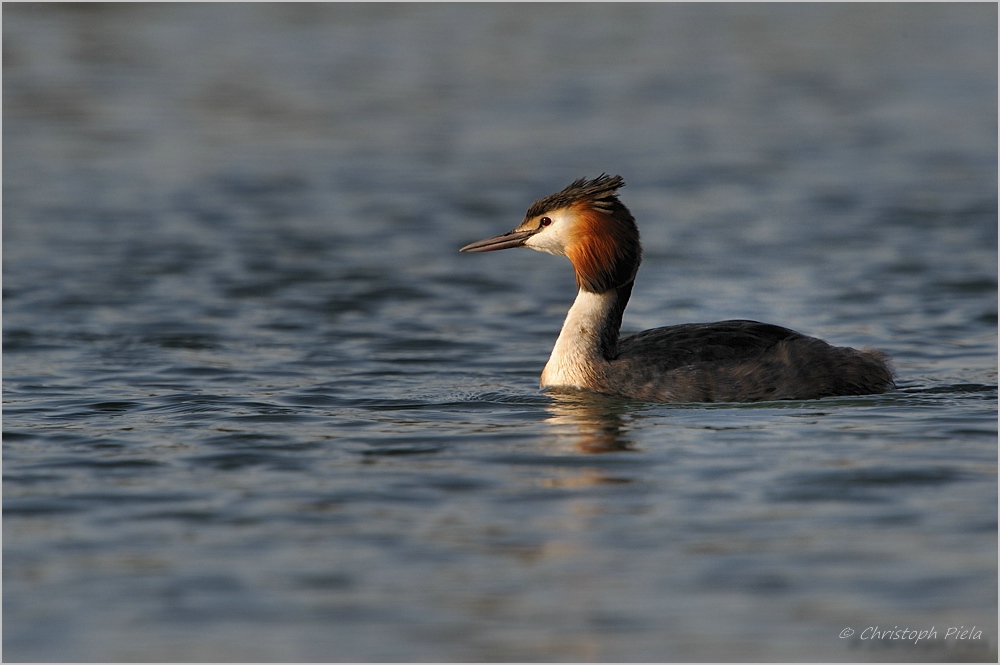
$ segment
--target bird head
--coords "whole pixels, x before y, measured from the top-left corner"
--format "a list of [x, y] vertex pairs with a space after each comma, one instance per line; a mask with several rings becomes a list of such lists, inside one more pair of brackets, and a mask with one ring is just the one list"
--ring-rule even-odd
[[598, 294], [633, 282], [641, 260], [641, 249], [638, 230], [633, 216], [615, 192], [625, 184], [621, 177], [603, 174], [592, 180], [578, 179], [561, 191], [536, 201], [530, 206], [521, 224], [507, 233], [471, 243], [459, 250], [465, 252], [485, 252], [517, 247], [526, 247], [551, 254], [568, 256], [574, 267], [578, 288]]

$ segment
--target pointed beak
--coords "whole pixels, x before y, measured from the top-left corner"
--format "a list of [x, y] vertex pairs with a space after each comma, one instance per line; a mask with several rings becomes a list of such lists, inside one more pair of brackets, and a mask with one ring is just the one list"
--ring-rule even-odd
[[493, 251], [523, 246], [526, 240], [533, 235], [537, 231], [531, 230], [525, 231], [513, 230], [508, 233], [474, 242], [460, 249], [461, 252], [484, 252]]

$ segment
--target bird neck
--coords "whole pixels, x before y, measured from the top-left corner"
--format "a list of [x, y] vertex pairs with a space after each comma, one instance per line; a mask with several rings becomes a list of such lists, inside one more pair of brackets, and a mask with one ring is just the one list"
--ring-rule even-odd
[[598, 293], [581, 288], [567, 316], [542, 375], [541, 386], [563, 386], [583, 388], [599, 388], [604, 369], [609, 361], [616, 357], [620, 330], [624, 311], [631, 294], [633, 281], [624, 285]]

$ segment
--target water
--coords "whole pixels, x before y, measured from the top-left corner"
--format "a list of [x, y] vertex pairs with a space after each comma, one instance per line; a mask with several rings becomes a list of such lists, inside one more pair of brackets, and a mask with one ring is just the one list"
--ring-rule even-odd
[[[981, 5], [645, 5], [7, 6], [4, 12], [3, 378], [4, 654], [7, 660], [995, 660], [997, 656], [997, 8]], [[512, 228], [532, 200], [602, 171], [625, 176], [624, 199], [638, 218], [647, 252], [624, 328], [743, 317], [779, 323], [841, 344], [884, 348], [896, 360], [900, 388], [886, 395], [753, 405], [664, 405], [540, 393], [536, 382], [574, 292], [569, 263], [525, 250], [472, 256], [456, 252], [465, 243]], [[937, 631], [925, 639], [872, 639], [873, 628]], [[946, 630], [976, 627], [964, 641]]]

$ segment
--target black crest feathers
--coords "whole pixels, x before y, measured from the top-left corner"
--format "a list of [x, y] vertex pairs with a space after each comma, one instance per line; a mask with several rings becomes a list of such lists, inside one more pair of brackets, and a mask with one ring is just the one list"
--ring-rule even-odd
[[604, 173], [592, 180], [581, 178], [575, 181], [561, 191], [536, 201], [528, 209], [525, 218], [529, 219], [560, 208], [564, 208], [581, 201], [586, 201], [595, 208], [612, 215], [616, 206], [624, 208], [616, 194], [617, 190], [625, 186], [623, 178], [619, 175], [611, 176]]

